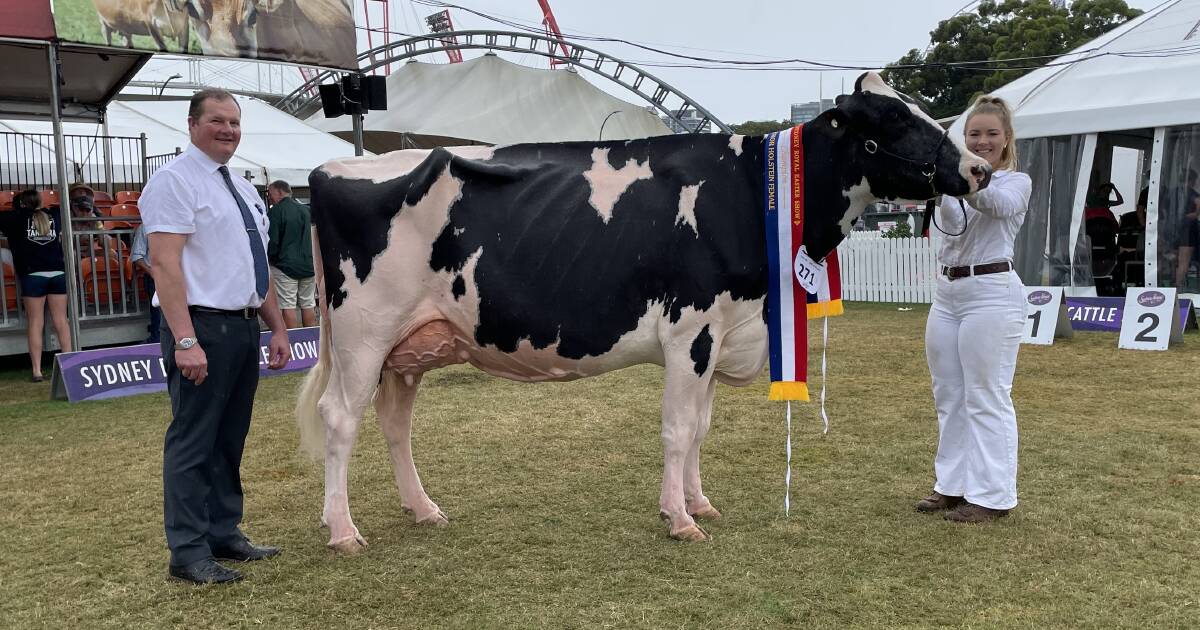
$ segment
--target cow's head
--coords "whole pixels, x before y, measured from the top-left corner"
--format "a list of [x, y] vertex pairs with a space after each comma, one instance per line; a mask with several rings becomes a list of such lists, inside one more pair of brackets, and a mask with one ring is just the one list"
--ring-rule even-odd
[[825, 256], [851, 231], [853, 223], [869, 204], [880, 199], [922, 201], [944, 194], [958, 197], [976, 192], [987, 185], [992, 170], [987, 161], [969, 152], [960, 137], [953, 137], [922, 110], [913, 99], [892, 89], [878, 74], [871, 72], [859, 76], [853, 93], [839, 97], [835, 108], [825, 112], [813, 122], [821, 134], [828, 136], [836, 147], [835, 152], [843, 167], [840, 174], [845, 212], [833, 221], [806, 231], [807, 250], [814, 256]]
[[186, 10], [193, 24], [204, 54], [215, 56], [233, 56], [252, 57], [257, 56], [257, 39], [256, 26], [260, 14], [277, 8], [284, 0], [173, 0], [184, 2]]

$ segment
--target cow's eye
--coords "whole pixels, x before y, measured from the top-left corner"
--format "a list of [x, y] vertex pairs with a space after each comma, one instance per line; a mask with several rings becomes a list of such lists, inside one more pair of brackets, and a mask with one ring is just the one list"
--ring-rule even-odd
[[256, 25], [258, 10], [252, 4], [246, 20], [247, 25], [252, 26]]

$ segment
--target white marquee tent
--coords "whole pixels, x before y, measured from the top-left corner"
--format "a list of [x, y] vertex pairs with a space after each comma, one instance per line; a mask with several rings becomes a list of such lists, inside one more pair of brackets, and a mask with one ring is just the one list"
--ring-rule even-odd
[[[1089, 192], [1105, 182], [1114, 182], [1126, 201], [1112, 208], [1117, 214], [1133, 210], [1139, 191], [1149, 188], [1144, 256], [1124, 256], [1116, 280], [1129, 280], [1133, 272], [1149, 286], [1175, 286], [1183, 276], [1177, 276], [1188, 169], [1200, 169], [1200, 0], [1169, 0], [1110, 32], [995, 91], [1015, 108], [1014, 124], [1022, 166], [1034, 179], [1034, 194], [1017, 247], [1017, 264], [1025, 283], [1089, 287], [1113, 271], [1097, 257], [1105, 254], [1087, 238], [1084, 222], [1085, 208], [1097, 201]], [[965, 121], [960, 116], [951, 133], [960, 133]]]
[[[598, 139], [603, 125], [603, 139], [625, 139], [671, 134], [670, 129], [643, 105], [636, 105], [617, 98], [595, 87], [574, 70], [535, 69], [508, 62], [495, 55], [490, 53], [458, 64], [406, 63], [387, 76], [388, 110], [368, 112], [364, 120], [364, 145], [377, 153], [401, 148], [480, 143], [501, 145], [528, 142], [549, 142]], [[320, 111], [307, 121], [314, 126], [349, 139], [352, 121], [349, 117], [325, 119]]]
[[[265, 186], [271, 181], [283, 179], [293, 186], [307, 187], [308, 173], [328, 159], [354, 156], [354, 145], [316, 129], [261, 101], [244, 97], [237, 97], [242, 110], [243, 134], [237, 154], [230, 163], [231, 170], [240, 173], [249, 172], [255, 185]], [[108, 135], [122, 137], [135, 137], [146, 133], [146, 155], [160, 155], [174, 152], [176, 148], [186, 148], [189, 141], [186, 121], [188, 105], [187, 100], [133, 100], [109, 102], [108, 111]], [[37, 134], [51, 134], [49, 122], [27, 120], [0, 120], [0, 132], [31, 134], [30, 148], [17, 155], [0, 157], [5, 181], [17, 180], [11, 173], [45, 164], [53, 164], [53, 144], [43, 144]], [[83, 163], [75, 171], [82, 172], [84, 181], [104, 182], [104, 161], [98, 150], [82, 156], [69, 156]], [[93, 123], [64, 123], [64, 134], [93, 137], [102, 134], [101, 125]], [[120, 172], [140, 172], [141, 164], [124, 164], [139, 156], [117, 154], [112, 157], [114, 170]], [[44, 169], [52, 181], [56, 181], [53, 169]], [[68, 164], [69, 177], [76, 179], [71, 174], [73, 164]]]

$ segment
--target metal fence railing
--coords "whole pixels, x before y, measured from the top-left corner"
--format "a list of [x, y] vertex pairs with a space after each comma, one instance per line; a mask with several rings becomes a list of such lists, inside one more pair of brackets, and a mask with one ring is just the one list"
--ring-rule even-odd
[[181, 153], [181, 148], [176, 147], [174, 152], [165, 154], [151, 155], [145, 157], [146, 171], [147, 180], [159, 167], [163, 166]]
[[[97, 219], [86, 218], [73, 220], [75, 250], [78, 256], [76, 268], [77, 303], [81, 321], [121, 318], [141, 318], [148, 314], [150, 296], [144, 290], [141, 275], [134, 270], [130, 258], [133, 235], [141, 221], [138, 216]], [[0, 238], [0, 258], [4, 259], [3, 282], [0, 286], [0, 328], [24, 327], [24, 313], [17, 280], [13, 271], [5, 239]]]
[[[118, 190], [141, 190], [148, 176], [146, 154], [146, 135], [136, 137], [64, 135], [64, 157], [67, 175], [71, 183], [84, 182], [97, 189], [112, 193]], [[0, 132], [0, 190], [17, 190], [31, 188], [53, 188], [58, 181], [54, 136], [50, 134]]]

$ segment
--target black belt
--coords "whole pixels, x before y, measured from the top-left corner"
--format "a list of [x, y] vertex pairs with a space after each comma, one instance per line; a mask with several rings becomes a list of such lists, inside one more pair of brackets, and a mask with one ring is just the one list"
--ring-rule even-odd
[[212, 308], [204, 306], [189, 305], [188, 310], [193, 313], [206, 313], [237, 317], [249, 320], [257, 318], [259, 309], [254, 307], [247, 307], [240, 309], [229, 310]]
[[973, 276], [1006, 272], [1012, 270], [1012, 264], [1007, 261], [983, 264], [971, 266], [941, 267], [941, 274], [951, 280]]

